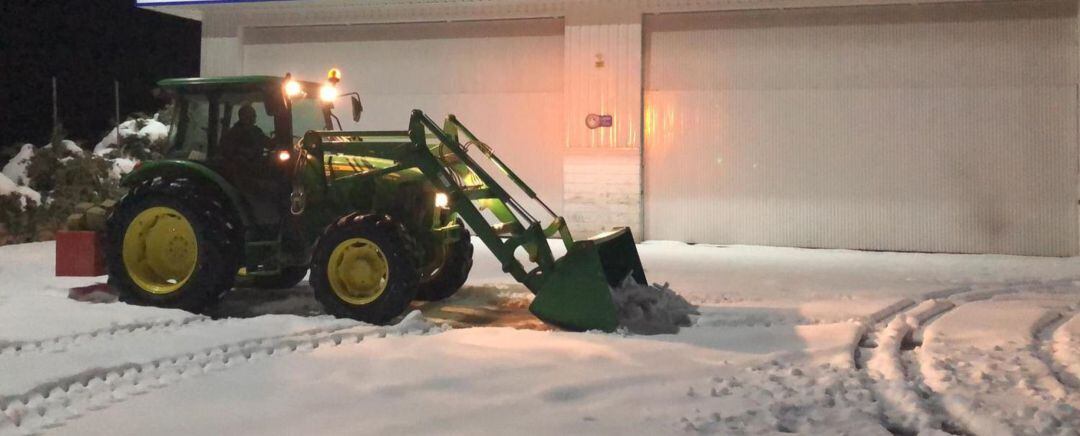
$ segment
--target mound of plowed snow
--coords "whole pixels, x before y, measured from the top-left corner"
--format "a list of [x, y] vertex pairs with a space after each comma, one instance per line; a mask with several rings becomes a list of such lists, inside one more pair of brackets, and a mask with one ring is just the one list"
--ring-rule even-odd
[[671, 290], [667, 283], [650, 285], [640, 284], [628, 276], [621, 285], [612, 289], [611, 293], [615, 303], [620, 327], [637, 334], [664, 334], [677, 333], [679, 328], [691, 325], [690, 315], [698, 314], [697, 308], [681, 296]]

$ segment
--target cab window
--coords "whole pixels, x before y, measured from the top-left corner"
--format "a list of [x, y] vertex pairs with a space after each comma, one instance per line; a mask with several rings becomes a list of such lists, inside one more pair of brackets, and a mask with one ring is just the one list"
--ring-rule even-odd
[[274, 134], [275, 118], [268, 114], [263, 95], [257, 92], [246, 93], [221, 93], [205, 95], [201, 94], [181, 95], [178, 99], [178, 106], [170, 133], [171, 149], [166, 152], [167, 157], [200, 161], [216, 157], [220, 152], [219, 142], [226, 131], [234, 127], [239, 117], [238, 113], [241, 107], [249, 105], [256, 111], [255, 126], [269, 137]]
[[179, 98], [170, 131], [169, 141], [171, 148], [165, 152], [167, 157], [196, 160], [204, 160], [208, 149], [209, 141], [209, 104], [205, 96], [199, 95], [186, 95]]

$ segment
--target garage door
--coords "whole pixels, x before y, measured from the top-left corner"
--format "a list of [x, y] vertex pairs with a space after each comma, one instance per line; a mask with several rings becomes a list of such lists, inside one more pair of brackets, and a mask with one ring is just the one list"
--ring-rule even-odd
[[1074, 3], [1018, 2], [846, 8], [654, 16], [646, 18], [645, 148], [646, 238], [710, 243], [927, 251], [1061, 255], [1077, 253], [1077, 42]]
[[563, 25], [561, 19], [476, 22], [304, 27], [245, 29], [244, 73], [281, 75], [288, 71], [301, 77], [321, 80], [331, 66], [341, 68], [343, 77], [341, 88], [360, 91], [365, 109], [362, 120], [356, 125], [343, 118], [344, 127], [371, 130], [406, 130], [412, 108], [421, 109], [440, 124], [447, 114], [453, 113], [484, 141], [488, 143], [555, 209], [561, 210], [563, 133], [562, 102]]

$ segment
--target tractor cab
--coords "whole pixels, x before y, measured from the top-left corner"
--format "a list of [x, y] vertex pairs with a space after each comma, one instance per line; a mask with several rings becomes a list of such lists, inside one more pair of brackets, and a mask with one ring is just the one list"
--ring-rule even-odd
[[[269, 163], [275, 155], [274, 151], [289, 150], [307, 130], [332, 130], [330, 104], [317, 99], [320, 84], [312, 82], [302, 82], [276, 76], [245, 76], [241, 77], [178, 79], [163, 80], [160, 84], [174, 99], [175, 111], [169, 138], [167, 158], [221, 163], [234, 157], [223, 152], [235, 150], [244, 155], [265, 157]], [[255, 127], [266, 135], [267, 142], [248, 144], [243, 149], [233, 148], [234, 144], [224, 144], [230, 137], [226, 134], [239, 122], [241, 107], [252, 107], [256, 112]], [[285, 83], [289, 83], [295, 95], [286, 96]]]
[[290, 234], [281, 235], [282, 221], [289, 218], [288, 209], [292, 183], [292, 155], [306, 131], [332, 129], [332, 104], [319, 99], [321, 84], [294, 80], [290, 77], [260, 76], [175, 79], [164, 80], [159, 84], [173, 97], [174, 109], [165, 157], [170, 160], [195, 162], [210, 169], [236, 188], [244, 206], [250, 210], [253, 223], [247, 227], [248, 237], [260, 240], [290, 240]]

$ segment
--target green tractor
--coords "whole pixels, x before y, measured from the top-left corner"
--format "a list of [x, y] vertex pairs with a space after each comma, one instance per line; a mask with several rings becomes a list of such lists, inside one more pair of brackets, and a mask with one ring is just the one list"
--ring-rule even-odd
[[[542, 320], [570, 330], [614, 330], [618, 322], [609, 287], [619, 285], [628, 275], [643, 284], [645, 278], [630, 230], [623, 228], [587, 240], [575, 241], [563, 221], [482, 142], [451, 114], [441, 128], [420, 111], [413, 111], [406, 131], [342, 131], [332, 110], [338, 96], [335, 73], [326, 83], [303, 82], [287, 77], [257, 76], [163, 80], [159, 85], [173, 97], [174, 111], [165, 159], [143, 163], [121, 181], [128, 191], [109, 216], [105, 246], [110, 282], [127, 302], [199, 312], [232, 289], [238, 276], [259, 288], [293, 287], [307, 275], [315, 297], [331, 315], [384, 325], [402, 314], [413, 300], [439, 300], [451, 296], [465, 283], [472, 265], [473, 233], [491, 250], [506, 271], [537, 295], [529, 309]], [[506, 192], [473, 155], [478, 153], [554, 218], [546, 227]], [[556, 260], [546, 238], [560, 236], [568, 253]], [[362, 110], [358, 95], [351, 93], [353, 119], [358, 122]]]

